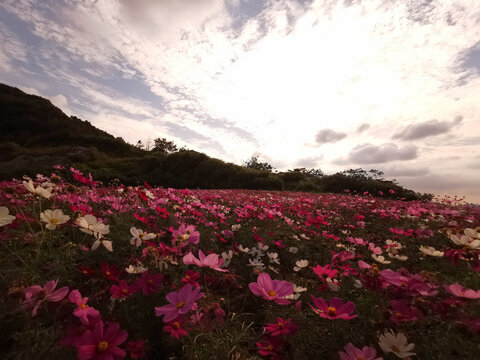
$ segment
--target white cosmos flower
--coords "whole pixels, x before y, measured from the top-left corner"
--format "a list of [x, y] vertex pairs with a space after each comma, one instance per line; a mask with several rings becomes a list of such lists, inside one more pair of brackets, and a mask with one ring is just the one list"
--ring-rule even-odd
[[6, 207], [2, 206], [1, 208], [0, 206], [0, 226], [3, 226], [11, 224], [15, 219], [17, 217], [10, 215], [9, 214], [9, 209]]
[[231, 226], [231, 230], [234, 231], [232, 232], [239, 231], [241, 227], [241, 224], [235, 224]]
[[108, 240], [105, 239], [102, 234], [98, 233], [94, 233], [96, 240], [93, 244], [91, 250], [96, 250], [100, 245], [101, 243], [109, 252], [113, 252], [112, 242]]
[[245, 248], [241, 245], [238, 245], [238, 250], [241, 252], [245, 253], [249, 253], [250, 249], [249, 248]]
[[289, 253], [290, 252], [294, 254], [298, 252], [298, 248], [296, 247], [290, 247], [289, 249]]
[[78, 217], [76, 221], [77, 224], [80, 228], [80, 230], [90, 235], [94, 235], [98, 234], [105, 235], [109, 233], [109, 225], [106, 225], [99, 221], [98, 221], [96, 217], [90, 214], [88, 214], [82, 217]]
[[444, 256], [444, 252], [436, 250], [435, 248], [427, 246], [420, 246], [419, 249], [422, 253], [429, 256], [440, 257]]
[[221, 266], [222, 267], [227, 267], [230, 263], [233, 256], [233, 251], [231, 250], [229, 250], [228, 253], [224, 252], [223, 251], [221, 255], [223, 259], [224, 260]]
[[48, 209], [41, 213], [40, 217], [42, 221], [46, 223], [46, 228], [50, 230], [54, 230], [60, 225], [65, 223], [71, 219], [68, 215], [63, 214], [63, 212], [61, 209], [57, 209], [53, 210]]
[[378, 256], [375, 254], [373, 254], [371, 255], [373, 259], [377, 262], [384, 264], [390, 264], [391, 262], [392, 261], [385, 260], [384, 256], [380, 255]]
[[139, 274], [149, 270], [145, 267], [144, 266], [140, 264], [136, 266], [132, 265], [129, 265], [129, 267], [125, 269], [127, 273], [134, 274]]
[[155, 238], [157, 234], [151, 233], [144, 233], [142, 229], [138, 229], [134, 227], [130, 227], [130, 232], [133, 236], [130, 240], [130, 244], [135, 246], [138, 247], [144, 242], [142, 241], [147, 241]]
[[392, 330], [390, 330], [379, 337], [379, 345], [382, 350], [386, 353], [393, 352], [398, 358], [404, 359], [409, 356], [416, 355], [412, 350], [415, 348], [415, 344], [408, 344], [406, 336], [402, 333], [395, 334]]
[[280, 260], [278, 258], [278, 253], [275, 253], [267, 252], [267, 254], [270, 260], [270, 262], [278, 264], [280, 264]]
[[257, 244], [258, 248], [260, 251], [264, 251], [268, 250], [269, 246], [267, 245], [261, 244], [263, 243], [258, 242]]
[[35, 187], [32, 180], [29, 180], [29, 182], [23, 181], [23, 184], [26, 189], [32, 193], [43, 197], [48, 199], [52, 196], [51, 192], [53, 188], [45, 188], [41, 186]]
[[339, 290], [339, 284], [338, 280], [334, 279], [332, 279], [329, 277], [327, 277], [326, 280], [327, 286], [328, 286], [330, 290], [335, 292]]
[[258, 258], [254, 258], [256, 259], [249, 259], [249, 264], [246, 266], [253, 266], [255, 267], [264, 266], [263, 262]]
[[307, 260], [298, 260], [300, 261], [296, 261], [296, 266], [292, 269], [297, 272], [304, 268], [305, 268], [309, 265], [309, 261]]
[[464, 230], [465, 235], [450, 235], [450, 239], [456, 244], [461, 246], [465, 246], [474, 250], [480, 250], [480, 240], [475, 237], [469, 235], [477, 235], [470, 231], [474, 229], [471, 229], [468, 228]]

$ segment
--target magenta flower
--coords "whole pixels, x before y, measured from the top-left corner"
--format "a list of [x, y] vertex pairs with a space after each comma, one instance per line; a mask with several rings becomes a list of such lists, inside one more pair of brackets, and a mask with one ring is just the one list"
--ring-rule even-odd
[[163, 278], [163, 274], [159, 273], [153, 275], [148, 272], [144, 272], [141, 277], [136, 280], [135, 284], [138, 288], [142, 290], [143, 294], [148, 295], [150, 295], [158, 291], [158, 289], [162, 284]]
[[480, 290], [474, 291], [476, 290], [463, 288], [460, 284], [456, 283], [446, 286], [444, 285], [445, 290], [446, 290], [451, 294], [457, 297], [460, 297], [470, 299], [480, 299]]
[[53, 290], [57, 287], [58, 280], [51, 280], [46, 283], [43, 287], [36, 285], [30, 287], [25, 290], [25, 299], [22, 304], [22, 308], [28, 309], [33, 308], [32, 315], [35, 316], [37, 312], [39, 306], [44, 302], [59, 302], [65, 298], [69, 291], [69, 287], [63, 287], [55, 291]]
[[264, 328], [267, 333], [271, 336], [294, 334], [298, 331], [298, 327], [296, 323], [292, 322], [290, 318], [288, 319], [277, 318], [275, 323], [271, 323], [266, 325]]
[[311, 296], [312, 300], [315, 306], [315, 307], [309, 304], [313, 311], [319, 315], [320, 317], [332, 320], [335, 319], [341, 319], [346, 320], [353, 319], [359, 315], [351, 315], [355, 308], [355, 306], [353, 302], [344, 303], [342, 299], [334, 297], [330, 300], [330, 304], [329, 306], [323, 298], [315, 298], [312, 294]]
[[171, 303], [160, 307], [155, 307], [156, 316], [164, 316], [163, 321], [168, 322], [186, 313], [192, 309], [196, 301], [204, 296], [204, 293], [201, 293], [199, 288], [192, 289], [192, 285], [188, 284], [181, 289], [177, 292], [170, 292], [168, 295], [167, 293], [166, 300]]
[[69, 301], [79, 306], [74, 310], [73, 314], [80, 319], [81, 323], [86, 325], [89, 321], [87, 316], [95, 317], [100, 315], [99, 311], [87, 305], [88, 297], [83, 298], [78, 290], [72, 290], [68, 297]]
[[270, 337], [266, 336], [268, 337], [262, 337], [261, 341], [257, 342], [256, 343], [257, 348], [259, 353], [264, 356], [272, 356], [272, 360], [274, 358], [278, 359], [278, 357], [283, 348], [284, 344], [284, 342], [281, 338], [277, 337]]
[[190, 252], [183, 257], [183, 261], [185, 265], [192, 264], [202, 267], [209, 267], [217, 271], [223, 272], [227, 272], [228, 270], [219, 268], [225, 260], [219, 258], [217, 254], [209, 254], [207, 257], [200, 249], [198, 253], [199, 259], [194, 256], [192, 252]]
[[359, 359], [368, 360], [381, 360], [384, 359], [380, 357], [376, 357], [376, 351], [374, 348], [366, 346], [361, 349], [361, 350], [350, 343], [344, 347], [345, 352], [339, 352], [340, 360], [361, 360]]
[[112, 285], [110, 288], [110, 293], [112, 294], [112, 298], [116, 299], [127, 298], [131, 296], [133, 294], [139, 291], [139, 287], [134, 284], [130, 285], [129, 286], [125, 280], [120, 280], [117, 287], [117, 285]]
[[186, 284], [190, 284], [194, 286], [199, 287], [200, 286], [198, 282], [195, 280], [198, 280], [200, 276], [200, 275], [198, 272], [190, 270], [188, 270], [183, 278], [181, 279], [182, 283]]
[[183, 336], [187, 336], [187, 332], [183, 326], [183, 321], [181, 316], [179, 317], [166, 323], [164, 329], [163, 327], [163, 332], [170, 333], [172, 337], [178, 339]]
[[126, 351], [118, 347], [120, 345], [127, 339], [128, 335], [126, 330], [120, 330], [120, 327], [118, 323], [111, 323], [104, 331], [104, 323], [101, 321], [96, 324], [92, 332], [90, 330], [85, 333], [82, 344], [78, 349], [78, 356], [79, 360], [115, 360], [124, 358], [126, 355]]
[[391, 315], [391, 320], [396, 323], [414, 321], [420, 318], [422, 315], [419, 309], [409, 306], [407, 300], [391, 300], [391, 304], [393, 311]]
[[313, 267], [313, 271], [321, 278], [322, 278], [324, 274], [327, 278], [328, 277], [332, 278], [336, 276], [337, 272], [337, 270], [336, 269], [332, 269], [332, 265], [330, 264], [323, 266], [318, 265], [315, 267]]
[[249, 284], [249, 288], [253, 294], [260, 296], [267, 300], [274, 300], [278, 304], [285, 305], [290, 303], [290, 301], [285, 299], [286, 296], [293, 294], [294, 290], [294, 285], [287, 281], [272, 280], [269, 274], [265, 273], [261, 273], [257, 278], [257, 282], [253, 282]]
[[87, 323], [81, 323], [77, 324], [71, 323], [67, 324], [65, 330], [66, 335], [60, 341], [60, 345], [65, 346], [69, 346], [78, 347], [83, 344], [83, 337], [88, 330], [94, 330], [96, 323], [102, 320], [100, 313], [98, 315], [94, 316], [87, 316]]
[[186, 226], [185, 224], [181, 224], [178, 230], [174, 230], [172, 233], [172, 245], [175, 246], [179, 245], [180, 247], [184, 247], [189, 243], [194, 244], [198, 244], [200, 237], [199, 231], [195, 231], [195, 226], [191, 225]]

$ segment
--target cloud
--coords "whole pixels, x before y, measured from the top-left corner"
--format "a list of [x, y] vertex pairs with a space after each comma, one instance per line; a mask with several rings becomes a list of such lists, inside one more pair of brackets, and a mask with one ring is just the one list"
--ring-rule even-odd
[[399, 178], [408, 177], [415, 177], [424, 176], [430, 174], [430, 171], [428, 167], [411, 167], [395, 166], [391, 166], [393, 167], [382, 168], [386, 178], [393, 177], [401, 177]]
[[296, 162], [295, 167], [316, 168], [317, 168], [319, 163], [323, 158], [323, 156], [319, 156], [315, 157], [309, 157], [301, 159]]
[[351, 150], [346, 159], [337, 159], [334, 163], [341, 164], [347, 164], [351, 163], [356, 164], [378, 164], [398, 160], [411, 160], [417, 158], [417, 146], [409, 145], [400, 148], [396, 145], [391, 143], [387, 143], [379, 146], [371, 144], [366, 144], [360, 145]]
[[452, 122], [440, 121], [435, 119], [421, 123], [409, 125], [402, 131], [397, 133], [392, 136], [393, 139], [410, 140], [414, 140], [438, 135], [446, 133], [452, 130], [454, 126], [460, 124], [464, 118], [461, 116], [457, 116]]
[[331, 129], [324, 129], [319, 131], [318, 131], [315, 137], [315, 140], [317, 144], [321, 145], [327, 143], [334, 143], [339, 141], [343, 139], [347, 136], [345, 133], [341, 132], [337, 132]]
[[357, 133], [361, 133], [368, 129], [370, 126], [370, 124], [366, 123], [364, 123], [359, 126], [358, 127], [356, 131]]

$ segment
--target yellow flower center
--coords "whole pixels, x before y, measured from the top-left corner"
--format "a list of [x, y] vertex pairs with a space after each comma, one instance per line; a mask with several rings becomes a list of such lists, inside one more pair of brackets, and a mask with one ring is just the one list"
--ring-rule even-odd
[[107, 350], [109, 346], [108, 342], [104, 341], [102, 341], [97, 344], [97, 348], [98, 352], [103, 352], [107, 351]]
[[268, 293], [269, 296], [274, 296], [278, 294], [274, 291], [274, 290], [270, 290]]
[[173, 328], [178, 329], [180, 328], [180, 323], [179, 322], [175, 322], [172, 324]]
[[58, 219], [54, 218], [53, 218], [49, 221], [54, 224], [58, 223]]
[[88, 274], [88, 271], [87, 270], [83, 270], [82, 273], [84, 274]]
[[108, 277], [109, 275], [110, 277], [111, 273], [110, 271], [106, 271], [105, 273]]
[[128, 293], [128, 289], [122, 289], [122, 293], [127, 294]]
[[81, 305], [80, 303], [80, 308], [83, 309], [87, 308], [89, 306], [87, 305], [82, 303]]
[[149, 285], [150, 284], [153, 284], [153, 280], [149, 279], [151, 280], [148, 280]]
[[191, 277], [189, 275], [185, 275], [185, 278], [188, 280], [190, 280]]
[[399, 312], [396, 312], [395, 315], [397, 318], [401, 318], [402, 316], [403, 315]]
[[400, 351], [400, 350], [396, 345], [392, 345], [391, 348], [392, 352], [397, 353], [401, 352]]
[[267, 347], [268, 350], [271, 351], [274, 349], [273, 345], [269, 344]]
[[280, 322], [278, 323], [277, 324], [278, 328], [282, 329], [284, 326], [285, 325], [281, 322]]
[[181, 301], [183, 302], [180, 302], [176, 304], [176, 308], [178, 309], [182, 308], [185, 304], [185, 302]]
[[336, 308], [334, 307], [328, 307], [327, 311], [328, 315], [333, 316], [337, 315], [336, 314]]

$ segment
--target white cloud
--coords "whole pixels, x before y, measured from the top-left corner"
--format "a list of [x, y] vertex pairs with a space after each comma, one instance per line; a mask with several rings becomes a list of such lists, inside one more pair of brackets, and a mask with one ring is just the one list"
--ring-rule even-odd
[[[415, 145], [419, 148], [367, 145], [387, 143], [399, 129], [419, 129], [426, 119], [453, 119], [460, 113], [464, 116], [461, 131], [455, 134], [455, 142], [479, 133], [480, 108], [478, 102], [480, 79], [476, 73], [462, 67], [464, 54], [474, 47], [480, 37], [480, 3], [469, 0], [437, 0], [424, 7], [422, 2], [380, 2], [373, 0], [350, 2], [316, 0], [306, 7], [293, 0], [268, 1], [259, 15], [246, 21], [241, 28], [233, 28], [233, 16], [221, 0], [181, 1], [126, 0], [115, 2], [105, 0], [62, 3], [47, 0], [40, 5], [24, 0], [4, 0], [0, 6], [31, 24], [35, 34], [54, 46], [49, 49], [52, 64], [57, 57], [67, 67], [63, 70], [42, 68], [60, 83], [67, 74], [71, 62], [83, 63], [99, 84], [83, 83], [76, 85], [83, 90], [83, 99], [73, 99], [63, 91], [71, 107], [80, 102], [85, 105], [90, 101], [89, 111], [119, 117], [146, 122], [175, 137], [174, 123], [220, 143], [221, 149], [215, 146], [211, 155], [238, 162], [256, 150], [287, 167], [295, 166], [299, 159], [315, 158], [317, 149], [305, 145], [319, 129], [333, 129], [355, 135], [322, 147], [324, 170], [338, 169], [334, 161], [340, 157], [367, 162], [414, 158], [422, 164], [433, 163], [430, 172], [446, 172], [434, 162], [445, 152], [454, 153], [459, 149], [441, 142], [452, 133], [445, 132], [435, 139], [416, 137]], [[100, 83], [113, 71], [120, 72], [127, 78], [141, 79], [153, 92], [164, 100], [158, 105], [124, 96]], [[461, 151], [479, 151], [479, 145], [464, 143]], [[454, 160], [443, 162], [442, 167], [457, 168]], [[230, 5], [240, 10], [242, 3], [234, 0]], [[68, 82], [72, 86], [79, 77], [76, 73]], [[8, 62], [14, 57], [10, 54], [0, 64]], [[197, 146], [204, 146], [205, 141], [197, 140]]]

